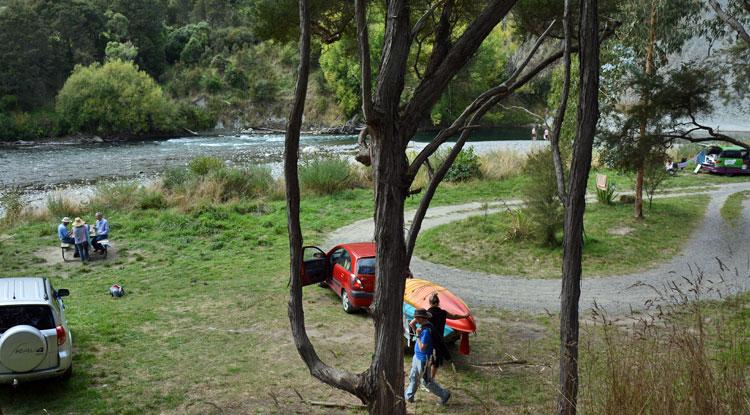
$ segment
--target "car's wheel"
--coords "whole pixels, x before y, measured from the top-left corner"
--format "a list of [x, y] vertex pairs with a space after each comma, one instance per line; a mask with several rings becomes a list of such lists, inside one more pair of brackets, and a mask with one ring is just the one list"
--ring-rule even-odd
[[355, 312], [356, 308], [352, 305], [350, 301], [347, 293], [345, 289], [344, 291], [343, 289], [341, 297], [342, 301], [342, 306], [345, 312], [350, 314]]
[[4, 333], [0, 342], [0, 363], [7, 368], [15, 372], [21, 373], [30, 371], [35, 368], [43, 361], [47, 354], [47, 344], [46, 340], [42, 334], [37, 328], [27, 325], [19, 325], [9, 329]]

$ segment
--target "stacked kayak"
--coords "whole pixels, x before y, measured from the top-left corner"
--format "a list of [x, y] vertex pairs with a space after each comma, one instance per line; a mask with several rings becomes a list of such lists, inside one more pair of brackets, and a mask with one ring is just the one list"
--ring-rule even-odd
[[[404, 294], [403, 311], [404, 317], [407, 322], [411, 320], [416, 309], [430, 309], [429, 299], [433, 293], [438, 293], [440, 300], [440, 307], [451, 314], [459, 315], [470, 314], [470, 310], [460, 298], [445, 288], [426, 280], [413, 278], [406, 279], [406, 286]], [[468, 318], [455, 320], [447, 319], [445, 330], [443, 334], [445, 339], [449, 342], [459, 337], [461, 340], [459, 351], [466, 355], [470, 353], [469, 339], [468, 334], [476, 332], [476, 324], [471, 314]]]

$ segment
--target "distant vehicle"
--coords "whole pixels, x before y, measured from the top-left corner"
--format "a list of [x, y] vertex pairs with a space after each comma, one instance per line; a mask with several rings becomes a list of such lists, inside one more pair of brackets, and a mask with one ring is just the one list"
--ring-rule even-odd
[[56, 377], [69, 378], [72, 372], [72, 336], [65, 317], [62, 297], [69, 296], [69, 291], [65, 289], [55, 290], [47, 278], [30, 277], [28, 278], [0, 278], [0, 383], [16, 383]]
[[721, 174], [730, 176], [741, 174], [750, 174], [750, 151], [742, 147], [736, 146], [709, 146], [698, 155], [698, 160], [701, 164], [701, 171], [717, 174]]
[[339, 244], [326, 253], [316, 246], [303, 247], [303, 258], [302, 281], [304, 286], [316, 283], [327, 286], [341, 298], [341, 303], [345, 312], [353, 313], [360, 309], [369, 307], [372, 303], [375, 289], [376, 255], [375, 244], [371, 242]]

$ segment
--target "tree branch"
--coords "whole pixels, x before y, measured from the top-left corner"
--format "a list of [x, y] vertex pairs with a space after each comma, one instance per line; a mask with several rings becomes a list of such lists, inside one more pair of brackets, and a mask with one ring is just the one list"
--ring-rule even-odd
[[[516, 83], [514, 88], [509, 87], [526, 67], [552, 28], [555, 22], [553, 21], [545, 32], [539, 37], [530, 51], [520, 65], [508, 79], [501, 84], [484, 92], [477, 97], [448, 128], [441, 130], [431, 143], [426, 146], [417, 156], [410, 166], [407, 175], [411, 181], [416, 175], [422, 164], [449, 138], [460, 131], [466, 120], [468, 118], [489, 99], [497, 95], [507, 95], [534, 77], [524, 77], [525, 82], [521, 83]], [[536, 68], [529, 72], [536, 74], [544, 68]], [[550, 60], [548, 59], [544, 61], [546, 66], [554, 62], [556, 59]]]
[[558, 192], [558, 196], [563, 205], [567, 206], [568, 200], [565, 184], [564, 170], [562, 164], [562, 160], [560, 152], [559, 141], [567, 107], [570, 89], [571, 77], [571, 25], [570, 0], [565, 0], [564, 7], [563, 27], [564, 35], [563, 43], [564, 53], [563, 57], [564, 73], [563, 87], [560, 105], [555, 117], [552, 134], [550, 138], [550, 144], [555, 172]]
[[414, 39], [417, 35], [423, 28], [426, 23], [428, 18], [433, 14], [435, 10], [439, 5], [446, 0], [440, 0], [431, 5], [431, 6], [417, 21], [413, 27], [411, 31], [411, 35]]
[[357, 36], [360, 58], [361, 90], [362, 108], [366, 123], [372, 121], [375, 117], [373, 109], [372, 92], [372, 71], [370, 57], [370, 50], [369, 39], [366, 15], [366, 9], [365, 0], [355, 0], [355, 10], [357, 29]]
[[284, 168], [287, 197], [287, 211], [290, 253], [290, 296], [288, 311], [294, 343], [301, 357], [313, 376], [327, 384], [346, 391], [360, 398], [363, 402], [367, 402], [372, 395], [372, 391], [366, 390], [363, 376], [330, 367], [321, 361], [307, 335], [305, 326], [302, 299], [301, 269], [302, 265], [302, 237], [300, 221], [300, 194], [297, 168], [299, 153], [299, 140], [310, 69], [310, 20], [307, 0], [299, 0], [300, 22], [300, 60], [294, 102], [290, 115], [285, 140]]
[[449, 82], [475, 52], [494, 27], [506, 16], [517, 0], [491, 0], [483, 10], [468, 27], [455, 43], [447, 50], [443, 59], [433, 59], [425, 72], [424, 77], [417, 87], [411, 99], [403, 111], [401, 125], [405, 132], [405, 139], [412, 137], [418, 126], [419, 122], [429, 109], [433, 107]]
[[[750, 46], [750, 35], [739, 21], [729, 14], [723, 10], [717, 0], [708, 0], [709, 3], [718, 16], [726, 25], [730, 26], [747, 45]], [[750, 6], [746, 5], [749, 11], [750, 11]]]

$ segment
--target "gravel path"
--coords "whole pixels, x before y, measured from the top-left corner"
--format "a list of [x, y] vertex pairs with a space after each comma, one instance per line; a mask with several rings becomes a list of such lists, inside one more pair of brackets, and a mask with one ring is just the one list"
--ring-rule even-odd
[[[691, 286], [685, 279], [695, 280], [701, 274], [703, 278], [701, 298], [712, 298], [750, 290], [750, 201], [746, 200], [743, 209], [743, 219], [739, 227], [732, 227], [723, 221], [719, 212], [727, 197], [733, 193], [750, 189], [750, 182], [719, 186], [716, 190], [694, 192], [708, 194], [711, 198], [704, 221], [696, 230], [684, 230], [691, 238], [682, 253], [665, 263], [651, 270], [632, 274], [604, 277], [584, 277], [581, 286], [581, 308], [586, 309], [596, 303], [611, 313], [619, 314], [643, 308], [646, 301], [657, 296], [651, 286], [661, 289], [668, 284], [674, 284], [686, 293]], [[410, 267], [415, 276], [433, 281], [448, 288], [472, 306], [487, 306], [534, 313], [559, 311], [560, 280], [527, 279], [515, 276], [503, 276], [456, 269], [413, 257]], [[423, 230], [472, 216], [501, 211], [507, 206], [517, 206], [519, 201], [500, 201], [487, 204], [474, 203], [430, 208], [423, 222]], [[374, 227], [371, 218], [350, 224], [333, 232], [324, 245], [329, 248], [338, 243], [372, 240]], [[414, 211], [405, 212], [405, 217], [410, 221]]]

